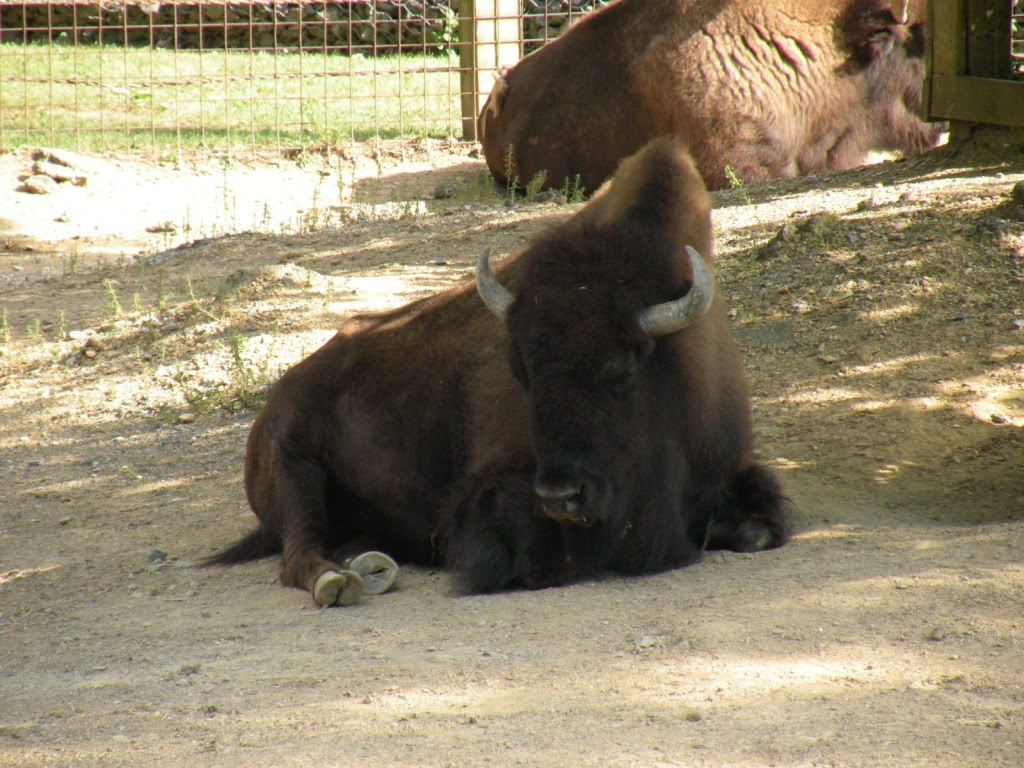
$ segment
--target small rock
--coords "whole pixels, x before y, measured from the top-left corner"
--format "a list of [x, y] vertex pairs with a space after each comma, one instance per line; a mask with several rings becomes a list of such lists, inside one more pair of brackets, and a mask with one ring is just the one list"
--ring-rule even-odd
[[940, 626], [934, 628], [926, 635], [926, 639], [933, 642], [938, 642], [944, 640], [947, 635], [946, 629]]
[[642, 650], [651, 648], [657, 645], [658, 641], [657, 637], [650, 635], [639, 635], [634, 638], [634, 644], [637, 649]]
[[449, 182], [443, 182], [434, 187], [433, 194], [433, 199], [450, 199], [455, 197], [456, 193], [455, 185]]
[[148, 559], [149, 561], [155, 563], [161, 563], [166, 561], [167, 557], [167, 553], [159, 549], [155, 549], [150, 552]]
[[146, 227], [146, 232], [151, 233], [177, 233], [177, 227], [172, 221], [165, 221], [160, 223]]
[[999, 413], [991, 413], [990, 418], [991, 422], [997, 424], [1006, 424], [1010, 423], [1009, 417]]
[[68, 525], [72, 520], [72, 518], [70, 517], [66, 517], [59, 520], [59, 525], [64, 526]]
[[1012, 321], [1011, 325], [1011, 329], [1017, 331], [1024, 330], [1024, 318], [1017, 318]]
[[566, 204], [567, 200], [566, 196], [557, 190], [550, 190], [545, 190], [534, 195], [529, 200], [534, 203], [542, 203], [553, 202], [559, 204]]
[[183, 424], [190, 424], [195, 422], [196, 418], [196, 414], [191, 412], [185, 412], [178, 415], [178, 423]]
[[70, 182], [77, 186], [84, 186], [87, 182], [87, 178], [66, 165], [52, 163], [45, 161], [37, 161], [33, 166], [34, 173], [47, 176], [58, 182]]
[[93, 359], [97, 357], [98, 353], [96, 349], [87, 347], [82, 350], [81, 354], [86, 358]]
[[89, 336], [84, 343], [84, 348], [93, 349], [99, 351], [105, 349], [106, 345], [96, 336]]
[[791, 311], [795, 314], [805, 314], [811, 312], [812, 310], [811, 306], [807, 303], [801, 300], [797, 300], [791, 306]]
[[758, 251], [757, 258], [760, 260], [765, 260], [780, 250], [783, 244], [793, 239], [795, 232], [795, 226], [788, 222], [783, 225], [772, 239]]
[[1024, 181], [1015, 183], [1011, 190], [1011, 198], [1019, 205], [1024, 206]]
[[57, 191], [59, 184], [49, 176], [40, 174], [30, 176], [24, 180], [22, 188], [25, 191], [34, 194], [50, 194]]

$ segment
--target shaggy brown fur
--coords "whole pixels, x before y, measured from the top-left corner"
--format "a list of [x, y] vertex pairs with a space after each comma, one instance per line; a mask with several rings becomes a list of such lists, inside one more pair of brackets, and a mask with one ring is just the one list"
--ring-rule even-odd
[[[469, 284], [385, 314], [357, 317], [314, 354], [289, 370], [275, 386], [249, 437], [245, 474], [247, 495], [260, 527], [212, 561], [226, 564], [283, 550], [282, 583], [309, 590], [322, 572], [339, 568], [334, 550], [381, 549], [400, 559], [421, 563], [446, 562], [470, 591], [556, 584], [607, 569], [634, 574], [692, 563], [707, 545], [750, 551], [781, 545], [786, 539], [785, 505], [775, 478], [753, 458], [749, 400], [742, 365], [729, 333], [721, 299], [689, 328], [652, 339], [640, 327], [637, 314], [646, 307], [688, 294], [694, 273], [683, 246], [694, 246], [713, 264], [709, 199], [688, 155], [670, 140], [659, 140], [625, 163], [608, 188], [572, 218], [505, 262], [498, 275], [516, 295], [504, 325], [485, 307]], [[579, 487], [577, 516], [569, 520], [542, 504], [534, 487], [555, 478]]]
[[898, 23], [884, 0], [622, 0], [589, 16], [561, 36], [501, 74], [479, 118], [479, 133], [489, 168], [502, 184], [515, 178], [520, 186], [544, 173], [547, 188], [560, 188], [578, 179], [591, 192], [613, 173], [619, 162], [656, 136], [673, 133], [688, 145], [708, 188], [725, 188], [733, 178], [750, 181], [846, 169], [863, 163], [871, 150], [897, 150], [914, 155], [936, 144], [940, 129], [919, 119], [923, 76], [925, 0], [910, 2], [908, 24]]

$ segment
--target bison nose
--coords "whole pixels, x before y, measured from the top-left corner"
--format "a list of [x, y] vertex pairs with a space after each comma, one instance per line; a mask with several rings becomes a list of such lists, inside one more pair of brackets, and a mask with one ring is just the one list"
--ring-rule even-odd
[[562, 518], [578, 518], [583, 502], [583, 487], [579, 482], [565, 481], [551, 482], [540, 480], [535, 482], [534, 489], [544, 508], [550, 516]]

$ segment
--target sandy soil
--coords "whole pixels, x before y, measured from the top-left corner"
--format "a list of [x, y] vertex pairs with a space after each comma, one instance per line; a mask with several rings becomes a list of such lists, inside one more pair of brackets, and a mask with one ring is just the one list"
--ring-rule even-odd
[[[645, 578], [605, 578], [565, 588], [477, 597], [457, 596], [443, 572], [405, 567], [396, 591], [345, 609], [315, 610], [306, 594], [279, 586], [272, 559], [217, 572], [193, 565], [252, 525], [240, 485], [245, 436], [268, 382], [323, 341], [351, 311], [393, 305], [462, 280], [485, 243], [505, 253], [573, 209], [557, 202], [508, 204], [488, 189], [483, 163], [458, 144], [391, 145], [271, 168], [162, 168], [100, 159], [89, 184], [42, 198], [15, 191], [31, 160], [23, 154], [0, 155], [0, 306], [5, 310], [0, 358], [0, 766], [887, 766], [1020, 766], [1024, 746], [1024, 216], [1009, 193], [1024, 177], [1022, 145], [997, 138], [905, 162], [715, 194], [720, 290], [728, 297], [753, 384], [761, 454], [778, 468], [798, 509], [798, 535], [785, 549], [753, 556], [716, 553], [694, 567]], [[250, 201], [209, 224], [218, 196]]]

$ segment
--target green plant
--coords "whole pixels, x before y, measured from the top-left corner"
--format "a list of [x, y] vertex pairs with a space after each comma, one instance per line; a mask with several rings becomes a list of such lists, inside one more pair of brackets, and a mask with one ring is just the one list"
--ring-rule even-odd
[[27, 326], [27, 332], [30, 339], [36, 343], [40, 343], [43, 341], [41, 327], [41, 322], [39, 318], [35, 318], [29, 322]]
[[194, 291], [191, 277], [186, 277], [187, 292], [190, 300], [190, 306], [204, 316], [211, 320], [218, 321], [218, 317], [207, 310], [201, 305]]
[[729, 183], [731, 189], [738, 192], [746, 204], [752, 204], [752, 200], [746, 189], [744, 181], [738, 175], [732, 165], [727, 164], [723, 169]]
[[511, 143], [507, 148], [504, 157], [504, 168], [506, 180], [506, 195], [509, 200], [515, 200], [519, 189], [519, 179], [516, 171], [516, 167], [514, 157], [514, 151]]
[[165, 277], [164, 269], [160, 268], [157, 274], [157, 284], [156, 289], [158, 313], [162, 315], [166, 312], [168, 299], [170, 294], [166, 292], [164, 287]]
[[571, 179], [566, 177], [565, 182], [561, 191], [563, 195], [568, 203], [580, 203], [585, 201], [587, 196], [586, 188], [582, 183], [581, 174], [577, 174]]
[[5, 346], [9, 346], [11, 342], [11, 335], [7, 309], [5, 307], [0, 310], [0, 339], [2, 339]]
[[62, 309], [59, 313], [57, 327], [57, 336], [58, 340], [65, 340], [67, 337], [67, 326], [65, 313]]
[[528, 199], [534, 197], [541, 192], [547, 179], [547, 170], [540, 170], [527, 183], [525, 189], [525, 195]]
[[108, 312], [114, 319], [118, 318], [124, 313], [115, 287], [113, 283], [110, 279], [106, 279], [104, 283], [106, 291], [106, 304]]

